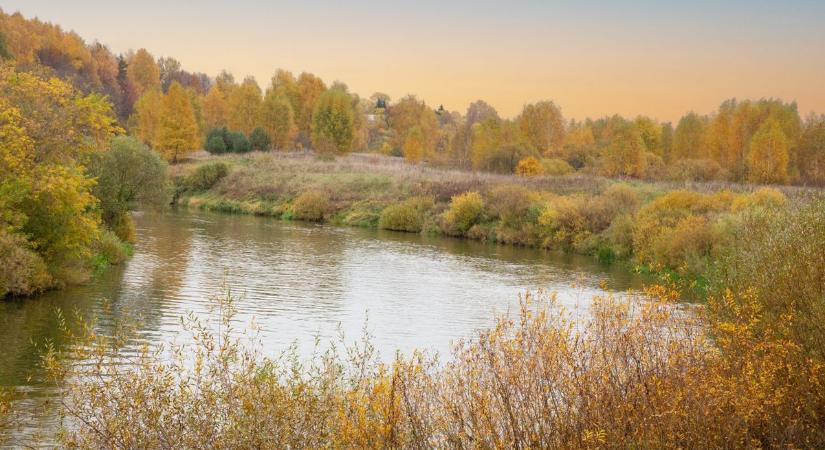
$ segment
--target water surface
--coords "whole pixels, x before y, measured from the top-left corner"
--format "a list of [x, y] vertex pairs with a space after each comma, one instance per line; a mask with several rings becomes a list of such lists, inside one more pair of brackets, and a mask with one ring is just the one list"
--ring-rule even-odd
[[602, 265], [588, 257], [551, 253], [546, 251], [411, 234], [284, 222], [267, 218], [185, 211], [164, 214], [142, 213], [135, 216], [139, 236], [132, 259], [121, 266], [107, 270], [90, 284], [48, 293], [33, 299], [0, 302], [0, 385], [31, 392], [35, 399], [18, 405], [18, 409], [30, 409], [30, 429], [46, 428], [53, 417], [33, 405], [54, 395], [55, 388], [45, 385], [37, 368], [38, 357], [32, 344], [52, 340], [58, 345], [68, 345], [57, 331], [56, 308], [98, 319], [101, 328], [112, 327], [122, 319], [125, 311], [141, 315], [139, 339], [153, 343], [178, 341], [183, 334], [180, 317], [190, 312], [206, 319], [215, 318], [209, 298], [220, 294], [225, 280], [238, 296], [236, 326], [242, 330], [253, 320], [259, 328], [264, 352], [273, 355], [294, 343], [302, 354], [310, 354], [317, 336], [323, 341], [337, 338], [340, 330], [350, 339], [359, 337], [365, 325], [375, 345], [384, 357], [418, 348], [449, 354], [450, 343], [491, 325], [495, 314], [517, 309], [519, 293], [541, 289], [558, 292], [559, 302], [579, 314], [586, 314], [592, 296], [603, 293], [600, 283], [617, 292], [640, 287], [645, 280], [622, 267]]

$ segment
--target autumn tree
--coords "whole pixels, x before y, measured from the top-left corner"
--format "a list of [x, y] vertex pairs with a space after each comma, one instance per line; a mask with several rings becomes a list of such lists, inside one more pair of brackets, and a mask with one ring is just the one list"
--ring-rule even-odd
[[262, 101], [262, 91], [253, 77], [246, 77], [240, 86], [231, 91], [229, 95], [229, 109], [228, 124], [230, 128], [248, 135], [258, 126], [258, 121], [260, 116]]
[[160, 90], [156, 88], [148, 91], [138, 99], [134, 106], [134, 111], [133, 115], [130, 119], [131, 130], [145, 143], [152, 146], [156, 145], [160, 124], [163, 101], [163, 96]]
[[767, 119], [760, 127], [750, 140], [749, 149], [747, 160], [748, 180], [757, 183], [785, 183], [788, 179], [788, 140], [783, 131], [779, 122], [774, 119]]
[[309, 144], [313, 133], [312, 128], [314, 123], [313, 116], [314, 112], [322, 94], [326, 91], [326, 86], [322, 80], [313, 74], [307, 73], [302, 73], [299, 77], [296, 84], [298, 93], [298, 98], [297, 107], [292, 107], [296, 125], [298, 129], [298, 140], [304, 145]]
[[285, 94], [276, 88], [268, 91], [264, 99], [261, 111], [260, 123], [270, 137], [274, 148], [280, 150], [285, 150], [289, 149], [295, 136], [297, 129], [294, 123], [294, 115], [291, 104]]
[[414, 126], [408, 133], [404, 142], [402, 149], [405, 158], [407, 162], [415, 164], [422, 162], [426, 158], [425, 151], [425, 140], [424, 135], [419, 127]]
[[177, 162], [178, 158], [195, 150], [198, 145], [198, 128], [193, 108], [189, 96], [179, 83], [173, 82], [163, 99], [160, 117], [160, 125], [157, 133], [156, 148], [168, 161]]
[[526, 144], [542, 154], [556, 154], [561, 150], [565, 129], [562, 114], [558, 107], [551, 101], [543, 101], [537, 103], [524, 106], [522, 113], [517, 119], [522, 137]]
[[402, 99], [396, 104], [392, 105], [389, 112], [389, 124], [394, 136], [393, 145], [397, 148], [403, 149], [404, 144], [412, 129], [416, 127], [418, 128], [423, 137], [423, 155], [432, 154], [434, 151], [438, 136], [439, 127], [435, 112], [422, 101], [420, 101], [413, 96], [409, 96]]
[[105, 147], [114, 135], [122, 131], [117, 126], [111, 104], [98, 94], [82, 95], [66, 83], [54, 78], [45, 79], [31, 73], [19, 72], [12, 65], [4, 64], [0, 66], [0, 267], [0, 297], [9, 293], [27, 295], [40, 290], [78, 280], [88, 273], [87, 264], [94, 251], [93, 244], [100, 234], [100, 220], [96, 207], [97, 201], [90, 191], [94, 183], [86, 177], [81, 162], [87, 161], [91, 155]]
[[159, 88], [161, 83], [160, 74], [160, 70], [153, 56], [145, 49], [141, 48], [128, 60], [127, 77], [130, 82], [135, 88], [135, 95], [138, 98], [151, 89]]
[[707, 157], [705, 138], [705, 120], [694, 112], [691, 112], [681, 118], [674, 132], [671, 156], [671, 160], [686, 159], [698, 159]]
[[490, 118], [500, 120], [498, 113], [494, 108], [482, 100], [477, 100], [469, 105], [462, 122], [458, 123], [454, 135], [450, 144], [450, 158], [454, 165], [463, 168], [468, 168], [472, 167], [472, 162], [471, 158], [473, 142], [473, 126]]
[[312, 115], [313, 119], [311, 128], [312, 143], [316, 150], [325, 153], [346, 153], [351, 150], [353, 138], [353, 126], [354, 120], [350, 96], [339, 90], [327, 90], [319, 99]]
[[572, 128], [567, 132], [565, 136], [562, 154], [563, 158], [573, 167], [578, 169], [592, 163], [596, 155], [596, 141], [593, 132], [592, 126], [585, 124], [581, 124]]
[[228, 125], [229, 111], [229, 94], [226, 90], [226, 88], [219, 85], [214, 85], [208, 92], [202, 101], [202, 105], [204, 124], [205, 128], [210, 129], [224, 127]]
[[605, 150], [602, 163], [601, 173], [606, 176], [620, 176], [643, 177], [645, 173], [645, 155], [646, 147], [637, 127], [632, 123], [627, 123], [615, 130], [611, 142]]
[[800, 140], [799, 149], [799, 154], [800, 174], [804, 182], [820, 186], [825, 185], [825, 115], [819, 115], [811, 114], [805, 121]]
[[646, 151], [656, 154], [660, 157], [664, 157], [662, 146], [662, 126], [650, 118], [645, 116], [640, 115], [635, 119], [634, 123], [645, 145]]

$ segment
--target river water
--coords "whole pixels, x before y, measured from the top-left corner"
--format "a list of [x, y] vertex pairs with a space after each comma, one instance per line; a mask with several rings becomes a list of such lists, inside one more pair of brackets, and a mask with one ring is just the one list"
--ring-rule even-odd
[[221, 294], [224, 282], [238, 295], [235, 328], [242, 329], [253, 321], [258, 326], [264, 353], [275, 354], [294, 344], [303, 355], [311, 352], [318, 337], [321, 342], [337, 339], [341, 331], [348, 338], [357, 339], [365, 328], [379, 352], [388, 359], [398, 350], [406, 352], [419, 347], [448, 357], [451, 341], [468, 337], [493, 323], [495, 314], [515, 310], [520, 293], [542, 289], [558, 293], [558, 301], [576, 314], [586, 314], [592, 296], [605, 293], [601, 286], [617, 292], [641, 287], [646, 280], [623, 267], [603, 265], [588, 257], [550, 253], [546, 251], [411, 234], [305, 224], [258, 217], [185, 211], [168, 213], [136, 213], [138, 237], [134, 256], [122, 265], [107, 270], [89, 284], [53, 292], [31, 299], [0, 302], [0, 385], [29, 393], [30, 399], [14, 406], [26, 415], [26, 433], [52, 427], [56, 417], [41, 405], [59, 389], [43, 382], [34, 345], [51, 339], [57, 346], [70, 345], [58, 331], [56, 308], [97, 319], [102, 327], [117, 323], [125, 313], [140, 315], [140, 341], [155, 343], [177, 341], [182, 334], [181, 316], [192, 313], [208, 320], [215, 317], [209, 298]]

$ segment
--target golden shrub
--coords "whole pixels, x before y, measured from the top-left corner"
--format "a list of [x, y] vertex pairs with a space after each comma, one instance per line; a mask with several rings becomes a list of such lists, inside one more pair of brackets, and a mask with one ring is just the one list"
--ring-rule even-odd
[[331, 214], [332, 210], [328, 194], [320, 191], [309, 191], [301, 194], [296, 198], [292, 205], [292, 211], [293, 217], [300, 220], [313, 221], [323, 221]]
[[515, 173], [520, 176], [530, 177], [543, 175], [545, 173], [545, 169], [541, 163], [538, 159], [532, 156], [529, 156], [518, 161], [515, 169]]
[[442, 228], [451, 234], [460, 235], [466, 234], [468, 230], [479, 221], [484, 211], [484, 202], [482, 196], [477, 192], [467, 192], [452, 197], [448, 208], [444, 213], [442, 217]]

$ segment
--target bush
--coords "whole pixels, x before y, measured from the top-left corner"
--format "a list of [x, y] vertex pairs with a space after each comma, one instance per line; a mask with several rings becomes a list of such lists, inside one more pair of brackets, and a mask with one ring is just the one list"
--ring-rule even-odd
[[47, 267], [42, 258], [27, 247], [27, 243], [23, 237], [18, 235], [9, 233], [0, 227], [0, 270], [0, 300], [7, 295], [16, 295], [25, 296], [33, 294], [51, 287], [52, 280]]
[[128, 257], [130, 252], [127, 246], [111, 231], [106, 231], [100, 234], [97, 244], [97, 251], [102, 260], [107, 264], [117, 265], [125, 261]]
[[229, 141], [228, 150], [229, 151], [237, 153], [243, 153], [247, 152], [251, 150], [251, 146], [249, 141], [243, 133], [239, 132], [228, 132], [228, 140]]
[[212, 154], [221, 154], [227, 152], [227, 146], [223, 136], [214, 135], [207, 138], [205, 149], [208, 152]]
[[568, 162], [563, 159], [557, 158], [548, 158], [546, 159], [542, 159], [541, 163], [543, 170], [544, 174], [552, 176], [562, 176], [570, 174], [576, 170]]
[[98, 180], [92, 190], [93, 194], [99, 199], [103, 222], [125, 240], [130, 240], [134, 237], [129, 229], [128, 211], [137, 205], [159, 208], [167, 205], [169, 200], [168, 164], [156, 153], [134, 137], [120, 136], [112, 140], [111, 150], [93, 154], [88, 165], [88, 172]]
[[530, 177], [543, 175], [546, 172], [541, 162], [536, 158], [532, 156], [528, 156], [528, 157], [521, 159], [516, 166], [515, 173], [520, 176]]
[[433, 201], [431, 198], [419, 197], [415, 197], [404, 201], [391, 205], [384, 209], [381, 213], [378, 224], [380, 229], [411, 232], [421, 232], [427, 211], [433, 207]]
[[249, 142], [250, 140], [250, 146], [252, 150], [261, 151], [265, 151], [271, 149], [271, 139], [264, 129], [259, 127], [254, 129], [250, 135]]
[[301, 194], [294, 201], [292, 207], [292, 217], [299, 220], [312, 221], [318, 222], [327, 219], [331, 212], [331, 207], [329, 197], [325, 192], [317, 191], [309, 191]]
[[467, 192], [452, 197], [448, 210], [442, 215], [442, 228], [449, 234], [458, 235], [462, 235], [466, 234], [468, 230], [480, 220], [484, 211], [484, 204], [482, 196], [477, 192]]
[[[730, 212], [731, 205], [735, 198], [733, 194], [725, 191], [713, 194], [705, 194], [687, 191], [674, 191], [663, 195], [641, 208], [638, 214], [636, 232], [634, 238], [634, 251], [637, 262], [652, 266], [655, 270], [668, 269], [684, 269], [700, 267], [695, 260], [697, 257], [709, 255], [715, 243], [709, 232], [709, 227], [722, 215]], [[693, 244], [686, 242], [691, 239], [697, 239]], [[667, 240], [677, 240], [671, 244]], [[686, 258], [694, 259], [689, 262]]]
[[195, 191], [205, 191], [210, 189], [228, 174], [228, 166], [222, 162], [214, 162], [198, 166], [195, 170], [187, 179], [187, 185], [190, 190]]
[[522, 186], [516, 185], [501, 185], [493, 188], [488, 195], [487, 207], [491, 216], [498, 218], [503, 226], [513, 228], [520, 228], [527, 219], [531, 207], [538, 199], [538, 195]]
[[710, 181], [723, 179], [725, 175], [724, 171], [717, 161], [710, 159], [681, 159], [671, 163], [670, 167], [667, 170], [667, 177], [672, 180], [683, 181]]
[[787, 205], [787, 197], [775, 188], [761, 188], [748, 195], [743, 195], [736, 198], [733, 202], [731, 207], [734, 212], [738, 212], [757, 208], [764, 209], [776, 209], [781, 208]]

